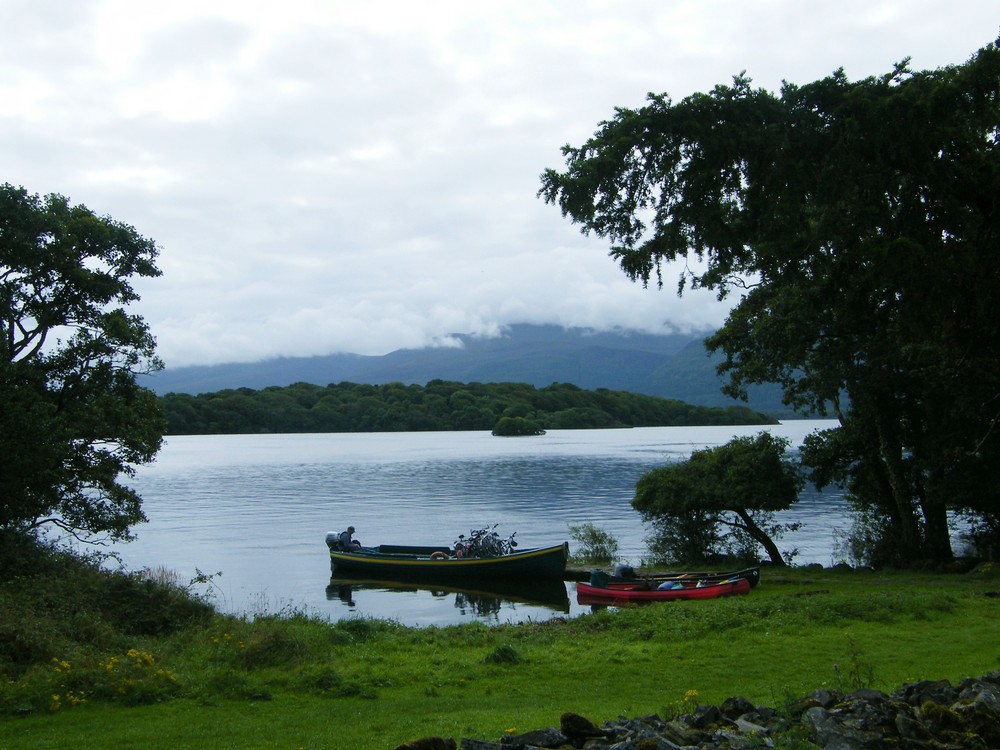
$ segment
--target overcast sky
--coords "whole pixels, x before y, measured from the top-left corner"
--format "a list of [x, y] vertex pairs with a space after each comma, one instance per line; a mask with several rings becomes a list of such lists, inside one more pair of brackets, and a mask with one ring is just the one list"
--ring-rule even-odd
[[708, 292], [677, 299], [672, 283], [659, 291], [628, 282], [597, 239], [586, 237], [536, 196], [543, 169], [562, 166], [561, 145], [582, 143], [617, 106], [641, 106], [647, 92], [667, 92], [675, 101], [746, 71], [756, 85], [776, 91], [782, 80], [805, 84], [843, 67], [851, 80], [888, 72], [907, 55], [916, 70], [961, 63], [1000, 34], [1000, 5], [994, 0], [847, 0], [843, 2], [683, 0], [500, 0], [496, 2], [387, 0], [195, 0], [0, 0], [0, 180], [43, 194], [55, 192], [128, 224], [160, 245], [162, 277], [140, 284], [142, 299], [133, 309], [149, 321], [168, 367], [347, 351], [371, 354], [447, 341], [448, 333], [493, 333], [520, 322], [653, 331], [696, 330], [719, 325], [728, 310]]

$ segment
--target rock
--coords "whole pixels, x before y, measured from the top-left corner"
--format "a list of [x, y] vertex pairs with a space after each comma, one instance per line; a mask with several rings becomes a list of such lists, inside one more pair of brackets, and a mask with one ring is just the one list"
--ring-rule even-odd
[[431, 737], [425, 737], [397, 746], [395, 750], [457, 750], [456, 742], [451, 738]]
[[607, 732], [592, 721], [578, 714], [571, 712], [564, 712], [560, 718], [560, 731], [574, 746], [581, 747], [586, 740], [596, 738], [603, 738], [607, 736]]
[[832, 690], [821, 689], [813, 691], [806, 698], [815, 702], [815, 704], [827, 709], [831, 708], [838, 703], [844, 700], [844, 696], [841, 692]]
[[491, 742], [472, 739], [464, 738], [461, 741], [460, 746], [462, 750], [504, 750], [504, 745], [498, 742]]
[[802, 717], [803, 722], [809, 730], [814, 742], [825, 750], [873, 750], [884, 747], [883, 738], [876, 734], [860, 730], [846, 724], [822, 707], [816, 706], [806, 710]]
[[[752, 706], [745, 699], [729, 698], [720, 707], [700, 706], [693, 712], [665, 721], [655, 715], [609, 721], [602, 728], [582, 716], [567, 711], [560, 718], [560, 729], [545, 729], [505, 738], [496, 743], [462, 739], [461, 750], [529, 750], [533, 748], [600, 750], [749, 750], [768, 747], [799, 746], [803, 728], [808, 732], [811, 741], [824, 750], [873, 750], [885, 748], [904, 750], [963, 750], [970, 747], [1000, 747], [1000, 670], [979, 678], [963, 680], [956, 689], [946, 681], [926, 681], [903, 685], [889, 696], [877, 690], [857, 690], [845, 696], [835, 691], [818, 690], [792, 703], [799, 708], [779, 714], [774, 708]], [[455, 746], [411, 743], [399, 747], [404, 750], [434, 750]], [[418, 742], [450, 742], [439, 738], [427, 738]]]
[[964, 703], [974, 703], [983, 705], [1000, 715], [1000, 685], [996, 685], [988, 683], [979, 683], [973, 686], [969, 686], [962, 690], [957, 701]]
[[967, 736], [973, 734], [979, 737], [983, 746], [993, 748], [1000, 747], [1000, 715], [985, 704], [975, 702], [970, 704], [954, 704], [951, 708], [960, 719], [962, 732]]
[[723, 717], [718, 707], [714, 706], [698, 706], [692, 714], [691, 725], [699, 729], [707, 729], [712, 726], [718, 724]]
[[548, 728], [515, 735], [506, 736], [501, 739], [501, 744], [506, 748], [557, 748], [568, 743], [568, 738], [559, 731], [553, 728]]
[[740, 733], [749, 735], [754, 734], [761, 736], [767, 736], [770, 734], [770, 730], [765, 726], [751, 722], [741, 717], [734, 720], [734, 724]]
[[937, 681], [923, 681], [902, 686], [891, 694], [891, 699], [918, 707], [929, 701], [940, 704], [950, 704], [957, 698], [957, 692], [948, 680], [941, 680]]
[[709, 734], [691, 726], [679, 718], [664, 724], [663, 732], [663, 736], [670, 741], [684, 746], [699, 745], [711, 738]]
[[845, 696], [844, 700], [851, 702], [883, 703], [889, 700], [889, 696], [882, 692], [877, 690], [867, 689], [861, 689], [852, 692]]
[[740, 697], [727, 698], [720, 706], [720, 710], [723, 715], [731, 720], [750, 713], [754, 711], [754, 707], [746, 698]]
[[895, 722], [895, 728], [900, 738], [904, 740], [917, 741], [925, 741], [931, 739], [931, 732], [919, 721], [919, 717], [909, 712], [900, 711], [896, 713]]

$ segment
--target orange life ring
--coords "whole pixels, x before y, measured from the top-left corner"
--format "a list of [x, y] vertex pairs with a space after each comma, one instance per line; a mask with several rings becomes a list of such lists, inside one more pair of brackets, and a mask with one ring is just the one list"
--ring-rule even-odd
[[429, 556], [433, 560], [444, 560], [449, 559], [449, 555], [443, 552], [439, 551], [435, 551]]

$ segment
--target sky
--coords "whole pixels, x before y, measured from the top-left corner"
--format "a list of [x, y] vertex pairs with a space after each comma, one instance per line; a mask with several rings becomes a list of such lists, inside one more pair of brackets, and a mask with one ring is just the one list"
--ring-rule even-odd
[[616, 108], [641, 106], [648, 92], [668, 93], [675, 101], [746, 73], [756, 85], [776, 92], [783, 81], [805, 84], [842, 68], [851, 80], [884, 74], [906, 56], [915, 70], [962, 63], [1000, 34], [1000, 5], [994, 0], [846, 0], [836, 3], [795, 0], [500, 0], [489, 2], [438, 0], [238, 0], [0, 0], [0, 180], [39, 194], [58, 193], [127, 225], [159, 244], [161, 277], [137, 282], [142, 299], [129, 308], [149, 323], [167, 367], [347, 352], [374, 354], [429, 345], [455, 345], [452, 334], [500, 335], [510, 324], [527, 323], [654, 332], [696, 332], [720, 326], [730, 308], [706, 291], [676, 295], [676, 269], [666, 268], [663, 290], [631, 283], [609, 256], [606, 242], [587, 236], [537, 196], [542, 171], [564, 166], [560, 147], [584, 142]]

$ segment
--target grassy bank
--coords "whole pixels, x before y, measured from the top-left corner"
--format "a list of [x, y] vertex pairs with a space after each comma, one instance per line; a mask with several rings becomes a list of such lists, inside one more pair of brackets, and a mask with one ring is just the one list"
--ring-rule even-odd
[[296, 612], [250, 620], [219, 615], [186, 597], [178, 587], [123, 574], [110, 577], [105, 591], [93, 569], [65, 561], [46, 570], [23, 572], [0, 585], [0, 748], [128, 747], [171, 748], [381, 748], [429, 734], [495, 739], [511, 729], [523, 730], [558, 724], [559, 714], [569, 709], [599, 721], [623, 715], [674, 712], [687, 703], [720, 701], [735, 694], [772, 706], [820, 687], [891, 689], [905, 681], [946, 678], [954, 681], [1000, 668], [1000, 600], [988, 594], [1000, 589], [1000, 578], [991, 570], [962, 575], [844, 573], [804, 571], [767, 575], [749, 597], [716, 601], [675, 603], [625, 611], [601, 612], [574, 620], [495, 627], [472, 624], [443, 628], [410, 629], [385, 621], [354, 619], [331, 624]]

